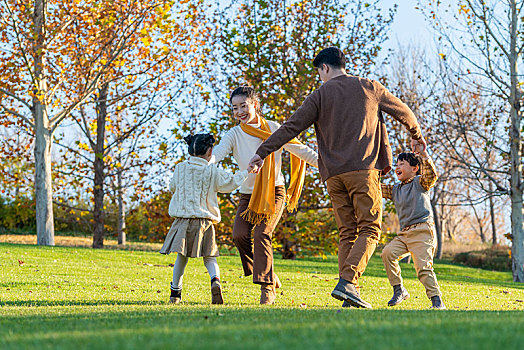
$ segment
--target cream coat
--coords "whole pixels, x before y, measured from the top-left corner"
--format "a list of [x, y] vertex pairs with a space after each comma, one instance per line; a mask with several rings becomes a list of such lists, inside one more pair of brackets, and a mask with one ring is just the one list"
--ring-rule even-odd
[[189, 160], [177, 164], [174, 170], [173, 176], [168, 187], [173, 194], [169, 207], [169, 215], [173, 217], [182, 218], [202, 218], [209, 219], [216, 223], [221, 221], [221, 217], [218, 204], [217, 192], [226, 193], [231, 192], [240, 186], [244, 181], [248, 174], [247, 170], [241, 171], [234, 174], [218, 168], [213, 164], [208, 163], [205, 159], [198, 157], [190, 157]]

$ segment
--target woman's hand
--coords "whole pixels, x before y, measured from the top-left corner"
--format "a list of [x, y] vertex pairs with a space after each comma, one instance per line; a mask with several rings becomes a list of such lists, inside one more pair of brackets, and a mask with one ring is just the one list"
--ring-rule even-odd
[[258, 173], [262, 167], [264, 162], [262, 158], [257, 154], [256, 153], [250, 161], [247, 169], [249, 173]]

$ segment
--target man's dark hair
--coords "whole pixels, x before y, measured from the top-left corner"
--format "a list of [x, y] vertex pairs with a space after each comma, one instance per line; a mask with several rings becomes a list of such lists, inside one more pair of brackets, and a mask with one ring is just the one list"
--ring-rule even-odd
[[213, 147], [214, 143], [215, 143], [215, 139], [212, 134], [206, 133], [202, 134], [190, 135], [183, 137], [188, 146], [188, 151], [191, 156], [198, 156], [205, 155], [209, 148]]
[[417, 176], [421, 174], [421, 162], [419, 158], [415, 153], [411, 152], [403, 152], [398, 155], [397, 160], [398, 161], [407, 161], [410, 165], [411, 166], [418, 166], [419, 168], [417, 172]]
[[318, 53], [313, 61], [313, 65], [317, 68], [321, 68], [324, 63], [334, 68], [345, 68], [346, 64], [346, 59], [344, 54], [339, 48], [335, 47], [329, 47], [322, 50]]

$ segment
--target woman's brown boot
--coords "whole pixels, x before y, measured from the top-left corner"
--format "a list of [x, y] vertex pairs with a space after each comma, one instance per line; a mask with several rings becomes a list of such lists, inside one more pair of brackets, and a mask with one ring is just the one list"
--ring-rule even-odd
[[261, 291], [260, 304], [263, 305], [270, 305], [274, 304], [276, 297], [275, 287], [274, 284], [262, 284], [261, 287]]

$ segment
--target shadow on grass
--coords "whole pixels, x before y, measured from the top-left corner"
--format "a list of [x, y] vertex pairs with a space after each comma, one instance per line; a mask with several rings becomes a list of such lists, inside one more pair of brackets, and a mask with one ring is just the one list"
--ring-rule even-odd
[[[35, 300], [13, 301], [4, 301], [0, 300], [0, 307], [38, 307], [61, 306], [131, 306], [135, 305], [140, 306], [140, 305], [147, 306], [169, 306], [168, 302], [164, 301], [148, 301], [126, 300], [107, 299], [103, 300], [76, 301], [70, 300]], [[180, 307], [199, 307], [197, 306], [206, 307], [212, 306], [208, 302], [183, 301]], [[243, 305], [239, 301], [236, 305]], [[250, 304], [247, 302], [246, 306]]]
[[0, 301], [0, 306], [28, 307], [34, 307], [57, 306], [87, 306], [122, 305], [159, 305], [159, 302], [141, 301], [110, 300], [77, 301], [67, 300], [26, 300], [22, 301]]
[[175, 343], [177, 348], [217, 348], [221, 349], [274, 348], [306, 349], [333, 348], [383, 349], [418, 348], [431, 349], [458, 349], [519, 348], [524, 340], [524, 334], [515, 330], [522, 329], [524, 322], [521, 311], [444, 311], [364, 310], [328, 308], [310, 309], [253, 307], [249, 308], [219, 307], [180, 307], [174, 306], [152, 310], [145, 307], [131, 310], [80, 310], [56, 314], [3, 316], [0, 320], [0, 348], [5, 349], [30, 347], [34, 345], [44, 348], [50, 347], [109, 348], [172, 348]]

